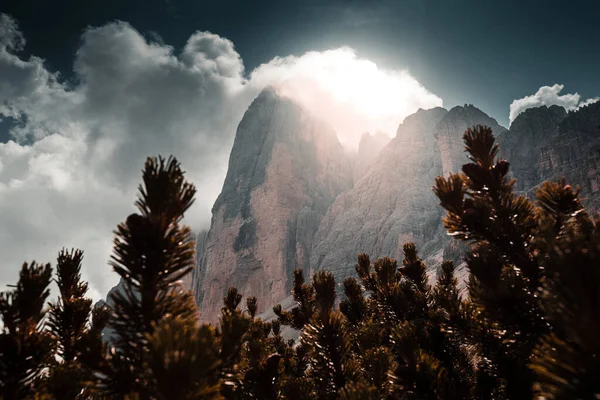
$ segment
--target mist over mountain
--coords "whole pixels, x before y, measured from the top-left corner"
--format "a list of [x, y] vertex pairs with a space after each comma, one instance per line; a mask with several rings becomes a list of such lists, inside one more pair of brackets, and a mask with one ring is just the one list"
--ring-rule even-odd
[[235, 286], [243, 293], [251, 293], [258, 298], [261, 309], [280, 300], [288, 294], [292, 281], [292, 273], [295, 268], [309, 269], [310, 255], [315, 233], [328, 208], [337, 196], [352, 185], [351, 170], [345, 153], [334, 131], [326, 124], [308, 113], [294, 101], [280, 96], [273, 88], [266, 88], [251, 104], [239, 125], [229, 161], [229, 167], [222, 191], [214, 204], [212, 221], [198, 265], [200, 280], [194, 283], [203, 318], [214, 322], [221, 307], [223, 295], [229, 287]]
[[[589, 206], [599, 210], [600, 126], [600, 102], [569, 112], [557, 105], [530, 108], [519, 114], [508, 130], [474, 105], [457, 106], [449, 110], [439, 107], [426, 110], [422, 109], [404, 119], [391, 141], [376, 135], [364, 134], [357, 154], [343, 151], [334, 131], [295, 101], [282, 96], [273, 88], [267, 88], [255, 99], [240, 123], [229, 161], [229, 170], [221, 193], [214, 206], [211, 228], [199, 248], [200, 257], [191, 282], [203, 319], [214, 322], [221, 306], [222, 298], [230, 286], [236, 286], [243, 294], [258, 296], [260, 311], [269, 311], [271, 306], [281, 301], [289, 304], [293, 268], [302, 268], [308, 275], [320, 270], [332, 270], [339, 284], [346, 276], [353, 275], [357, 252], [365, 252], [374, 257], [388, 256], [401, 259], [402, 245], [409, 241], [415, 242], [434, 276], [442, 258], [459, 258], [460, 252], [450, 241], [441, 224], [442, 210], [431, 188], [436, 177], [458, 171], [467, 161], [461, 136], [467, 128], [480, 124], [490, 126], [499, 140], [502, 156], [510, 160], [518, 191], [531, 195], [538, 183], [565, 175], [571, 184], [579, 185]], [[357, 174], [357, 166], [364, 169]]]

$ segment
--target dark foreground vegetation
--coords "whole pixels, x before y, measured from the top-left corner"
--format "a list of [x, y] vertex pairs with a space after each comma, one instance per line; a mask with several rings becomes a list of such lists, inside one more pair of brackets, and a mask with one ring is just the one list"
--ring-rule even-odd
[[[58, 299], [46, 306], [52, 274], [51, 265], [23, 264], [18, 284], [0, 296], [3, 326], [0, 336], [0, 399], [13, 399], [381, 399], [600, 399], [600, 220], [591, 217], [582, 206], [578, 192], [563, 182], [546, 182], [538, 190], [535, 203], [513, 193], [508, 162], [497, 158], [498, 149], [490, 129], [479, 126], [465, 132], [464, 141], [472, 162], [463, 166], [463, 173], [436, 179], [434, 190], [447, 214], [443, 222], [449, 234], [469, 245], [465, 261], [469, 276], [464, 293], [460, 292], [453, 262], [443, 262], [435, 283], [427, 281], [426, 268], [412, 243], [405, 244], [402, 263], [385, 257], [372, 262], [366, 254], [358, 255], [355, 278], [345, 278], [340, 303], [332, 274], [320, 270], [307, 282], [299, 269], [295, 273], [293, 295], [298, 305], [288, 313], [276, 305], [277, 320], [265, 322], [255, 316], [258, 308], [254, 297], [244, 299], [233, 287], [227, 292], [218, 327], [200, 323], [193, 295], [181, 289], [178, 281], [194, 267], [194, 247], [189, 228], [180, 225], [183, 214], [193, 202], [195, 188], [187, 183], [176, 159], [147, 159], [136, 205], [140, 212], [129, 216], [116, 230], [111, 265], [124, 281], [125, 292], [113, 294], [110, 308], [93, 308], [80, 275], [83, 254], [79, 251], [60, 251], [54, 277], [60, 291]], [[280, 333], [283, 324], [302, 331], [298, 341], [285, 341]], [[115, 333], [114, 347], [108, 348], [100, 333], [107, 324]]]

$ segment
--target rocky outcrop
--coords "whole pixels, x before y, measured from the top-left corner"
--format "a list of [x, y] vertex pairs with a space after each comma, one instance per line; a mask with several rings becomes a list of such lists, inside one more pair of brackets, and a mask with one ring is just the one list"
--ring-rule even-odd
[[511, 169], [511, 175], [518, 178], [514, 189], [520, 192], [527, 193], [542, 181], [542, 176], [540, 170], [542, 166], [541, 160], [542, 148], [548, 145], [553, 137], [559, 133], [559, 125], [567, 115], [564, 108], [555, 105], [550, 107], [545, 106], [528, 109], [518, 115], [511, 125], [509, 130], [497, 136], [500, 149], [500, 156], [510, 161]]
[[559, 106], [543, 106], [526, 110], [515, 119], [509, 130], [498, 137], [501, 156], [509, 160], [512, 174], [517, 180], [515, 188], [529, 197], [534, 198], [537, 187], [546, 180], [557, 180], [564, 177], [566, 182], [580, 188], [582, 197], [586, 205], [595, 211], [600, 211], [600, 103], [595, 103], [569, 113]]
[[[106, 300], [100, 300], [95, 303], [94, 307], [112, 307], [112, 303], [111, 299], [113, 295], [118, 293], [125, 294], [125, 284], [123, 280], [119, 278], [119, 282], [107, 293]], [[111, 344], [116, 337], [116, 332], [111, 328], [106, 325], [102, 332], [103, 340]]]
[[315, 236], [311, 259], [311, 267], [315, 270], [325, 269], [334, 272], [339, 283], [344, 277], [353, 273], [357, 252], [367, 252], [373, 257], [386, 256], [401, 258], [402, 245], [409, 240], [418, 245], [422, 255], [432, 254], [441, 247], [442, 240], [440, 226], [441, 210], [431, 188], [434, 180], [442, 172], [442, 161], [434, 134], [437, 126], [447, 113], [442, 107], [429, 110], [421, 110], [405, 119], [398, 129], [396, 137], [384, 148], [363, 177], [348, 191], [339, 196], [329, 209]]
[[540, 148], [540, 182], [546, 180], [556, 180], [564, 177], [566, 182], [581, 189], [581, 196], [589, 208], [596, 212], [600, 212], [600, 103], [595, 103], [568, 114], [559, 124], [558, 133], [550, 137], [546, 144]]
[[203, 270], [201, 268], [201, 261], [205, 246], [208, 234], [208, 230], [203, 230], [195, 234], [196, 248], [196, 258], [195, 267], [190, 274], [186, 275], [183, 279], [183, 285], [185, 289], [190, 290], [195, 294], [195, 298], [201, 297], [202, 293], [201, 289], [204, 278]]
[[352, 160], [354, 165], [353, 174], [354, 182], [356, 182], [365, 174], [372, 163], [378, 156], [383, 148], [392, 140], [386, 133], [378, 132], [373, 135], [369, 133], [364, 133], [361, 137], [359, 144], [357, 156]]
[[249, 107], [238, 127], [222, 192], [214, 203], [212, 220], [199, 267], [203, 278], [196, 293], [203, 320], [215, 322], [222, 304], [222, 299], [229, 287], [234, 286], [244, 293], [258, 297], [260, 310], [266, 309], [289, 295], [293, 269], [299, 267], [308, 270], [314, 235], [322, 218], [338, 194], [350, 187], [352, 179], [349, 165], [336, 135], [329, 126], [311, 116], [293, 101], [279, 96], [273, 88], [264, 90]]
[[460, 172], [461, 166], [468, 162], [464, 149], [463, 135], [466, 129], [473, 127], [475, 125], [486, 125], [490, 127], [496, 136], [507, 130], [507, 129], [499, 125], [495, 119], [489, 116], [479, 109], [470, 104], [463, 106], [456, 106], [449, 111], [437, 125], [435, 133], [442, 159], [443, 175]]

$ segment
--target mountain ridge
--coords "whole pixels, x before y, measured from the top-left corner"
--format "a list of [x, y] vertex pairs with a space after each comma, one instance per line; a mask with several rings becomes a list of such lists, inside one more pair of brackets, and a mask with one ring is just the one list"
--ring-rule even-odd
[[[367, 251], [372, 257], [389, 256], [399, 259], [403, 242], [414, 240], [434, 275], [437, 266], [444, 256], [460, 261], [463, 249], [450, 240], [441, 224], [442, 210], [431, 190], [435, 177], [459, 171], [466, 160], [462, 135], [467, 128], [477, 124], [490, 125], [500, 145], [500, 156], [509, 160], [513, 177], [517, 178], [516, 190], [531, 197], [541, 181], [566, 176], [567, 182], [581, 187], [585, 203], [597, 212], [600, 208], [600, 102], [567, 113], [561, 106], [542, 106], [526, 110], [516, 118], [508, 129], [473, 105], [456, 106], [448, 110], [438, 107], [427, 110], [420, 109], [406, 118], [386, 145], [364, 146], [354, 163], [349, 161], [334, 132], [292, 100], [280, 97], [275, 89], [269, 88], [259, 94], [240, 123], [229, 161], [229, 168], [222, 192], [215, 202], [210, 230], [198, 245], [198, 264], [186, 286], [193, 289], [204, 320], [215, 322], [228, 286], [237, 286], [241, 293], [259, 297], [259, 313], [270, 319], [270, 307], [283, 299], [291, 306], [289, 295], [293, 269], [300, 266], [307, 275], [321, 269], [331, 270], [340, 284], [345, 276], [354, 274], [355, 254]], [[357, 176], [356, 164], [364, 162], [365, 169]]]
[[256, 98], [246, 112], [239, 125], [229, 161], [229, 169], [220, 195], [214, 205], [211, 225], [198, 267], [198, 275], [204, 277], [196, 292], [203, 320], [215, 321], [218, 316], [224, 294], [230, 286], [235, 286], [243, 293], [251, 293], [259, 299], [259, 310], [264, 310], [288, 293], [292, 284], [292, 270], [297, 267], [308, 269], [312, 240], [320, 220], [335, 197], [345, 189], [351, 186], [352, 180], [344, 151], [335, 134], [328, 126], [308, 113], [292, 100], [278, 95], [274, 89], [266, 89]]

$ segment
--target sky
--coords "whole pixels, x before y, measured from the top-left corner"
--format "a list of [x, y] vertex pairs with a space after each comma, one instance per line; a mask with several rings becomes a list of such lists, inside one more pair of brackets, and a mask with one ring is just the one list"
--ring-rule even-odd
[[44, 0], [5, 0], [0, 3], [0, 257], [0, 288], [15, 281], [19, 266], [24, 260], [52, 261], [62, 246], [82, 248], [85, 253], [84, 278], [90, 280], [93, 297], [102, 297], [117, 281], [107, 264], [114, 227], [132, 211], [135, 192], [146, 155], [176, 154], [198, 189], [197, 203], [185, 219], [195, 230], [208, 227], [212, 204], [220, 191], [236, 126], [248, 105], [264, 86], [272, 84], [330, 122], [347, 148], [354, 149], [362, 132], [381, 130], [391, 135], [404, 117], [420, 108], [474, 104], [506, 126], [524, 109], [539, 105], [561, 104], [570, 111], [600, 96], [600, 44], [597, 24], [600, 6], [597, 1], [433, 1], [423, 0], [391, 1], [259, 1], [101, 0], [48, 2]]

